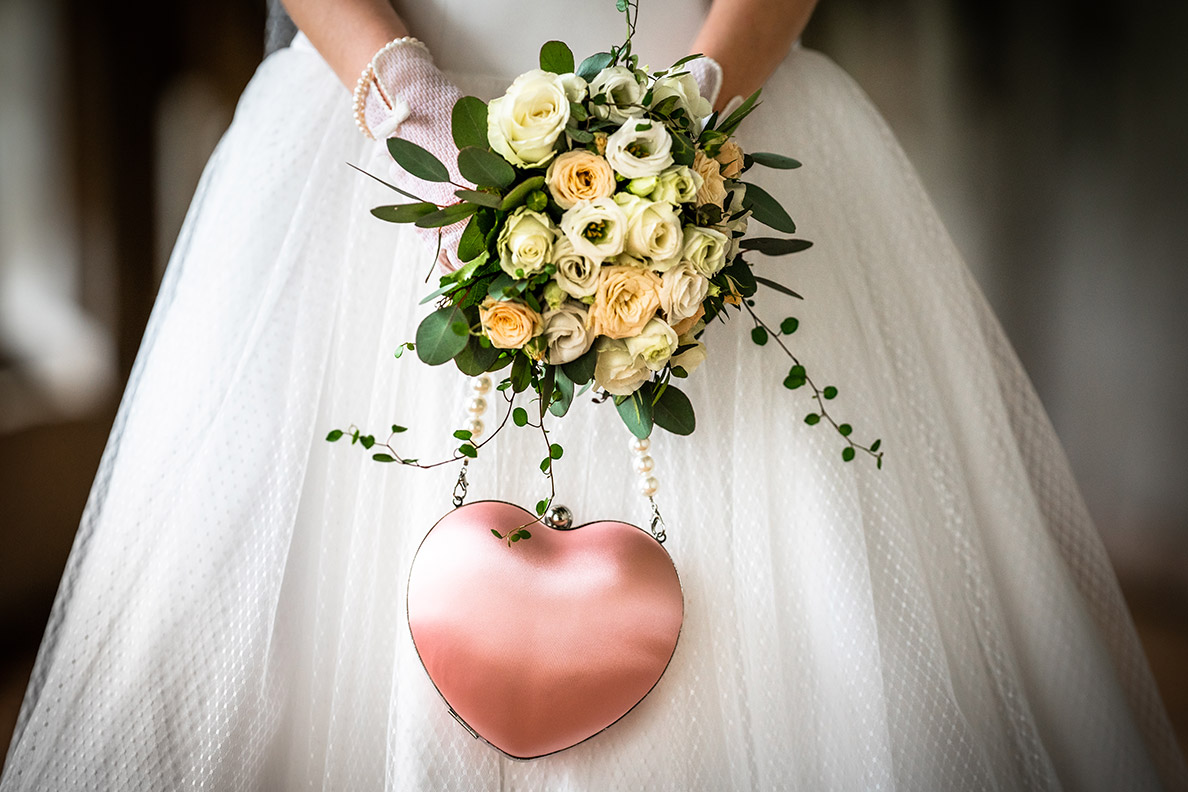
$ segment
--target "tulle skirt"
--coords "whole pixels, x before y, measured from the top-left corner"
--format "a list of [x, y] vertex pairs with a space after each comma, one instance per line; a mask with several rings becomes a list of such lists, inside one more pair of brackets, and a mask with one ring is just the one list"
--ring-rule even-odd
[[[367, 210], [394, 197], [347, 163], [386, 175], [385, 156], [352, 127], [348, 95], [313, 50], [299, 44], [264, 61], [208, 167], [178, 242], [96, 481], [45, 637], [0, 787], [8, 790], [735, 789], [1184, 789], [1184, 769], [1112, 572], [1049, 423], [1016, 358], [885, 124], [854, 84], [824, 56], [797, 48], [769, 82], [765, 104], [743, 127], [744, 147], [796, 155], [806, 166], [761, 177], [817, 245], [805, 253], [760, 264], [760, 272], [801, 292], [803, 303], [764, 289], [757, 309], [772, 322], [796, 315], [801, 327], [789, 340], [812, 374], [841, 390], [832, 408], [866, 437], [882, 437], [886, 465], [842, 461], [836, 435], [803, 422], [810, 400], [781, 386], [788, 362], [736, 320], [708, 330], [709, 361], [686, 382], [700, 422], [691, 438], [657, 434], [653, 442], [668, 544], [684, 585], [687, 617], [674, 659], [653, 693], [608, 732], [561, 754], [530, 762], [511, 761], [472, 737], [454, 721], [420, 664], [408, 632], [403, 598], [411, 560], [423, 533], [449, 508], [456, 466], [420, 471], [375, 462], [358, 446], [325, 443], [326, 432], [354, 423], [382, 437], [397, 422], [401, 453], [427, 461], [448, 456], [465, 415], [466, 380], [451, 366], [430, 368], [394, 350], [414, 337], [433, 254], [409, 229], [376, 221]], [[636, 494], [627, 435], [612, 407], [582, 398], [556, 427], [558, 498], [584, 520], [646, 521], [647, 503]], [[471, 468], [471, 495], [533, 504], [547, 493], [539, 434], [510, 428], [485, 448]], [[491, 96], [508, 80], [457, 76], [464, 89]]]

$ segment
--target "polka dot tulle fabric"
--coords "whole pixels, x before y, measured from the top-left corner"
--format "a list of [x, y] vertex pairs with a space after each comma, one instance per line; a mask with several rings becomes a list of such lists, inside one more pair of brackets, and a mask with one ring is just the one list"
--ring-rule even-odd
[[[885, 125], [858, 89], [824, 56], [796, 48], [767, 85], [766, 102], [741, 130], [743, 147], [795, 155], [805, 167], [755, 177], [790, 209], [812, 250], [758, 265], [807, 299], [762, 291], [757, 309], [771, 321], [798, 316], [795, 349], [812, 373], [841, 390], [833, 408], [866, 437], [882, 436], [886, 465], [842, 461], [836, 435], [804, 423], [810, 400], [781, 386], [787, 363], [770, 347], [755, 347], [742, 320], [708, 331], [709, 361], [685, 383], [699, 416], [693, 437], [655, 436], [652, 447], [670, 550], [684, 585], [686, 619], [673, 661], [655, 690], [616, 726], [571, 750], [529, 763], [503, 758], [456, 723], [423, 670], [409, 636], [403, 596], [419, 539], [449, 507], [456, 468], [419, 471], [374, 462], [358, 448], [322, 439], [353, 422], [380, 435], [399, 422], [403, 453], [429, 460], [449, 454], [470, 389], [452, 365], [432, 369], [393, 351], [414, 336], [434, 252], [410, 230], [376, 221], [366, 210], [394, 196], [346, 163], [386, 174], [384, 153], [354, 129], [349, 93], [303, 39], [263, 62], [209, 166], [179, 240], [91, 495], [19, 720], [0, 790], [63, 790], [1112, 790], [1185, 789], [1185, 772], [1115, 580], [1049, 423], [1014, 355]], [[524, 17], [525, 1], [438, 3], [410, 8], [410, 26], [464, 90], [488, 98], [534, 63], [540, 42], [563, 37], [581, 53], [618, 42], [623, 30], [612, 4], [560, 1]], [[556, 429], [558, 494], [580, 523], [604, 518], [646, 523], [626, 433], [612, 407], [581, 399]], [[545, 494], [539, 434], [511, 428], [486, 447], [470, 469], [471, 495], [533, 504]], [[703, 10], [691, 2], [645, 7], [635, 47], [655, 69], [681, 54]], [[540, 22], [489, 27], [491, 14]]]

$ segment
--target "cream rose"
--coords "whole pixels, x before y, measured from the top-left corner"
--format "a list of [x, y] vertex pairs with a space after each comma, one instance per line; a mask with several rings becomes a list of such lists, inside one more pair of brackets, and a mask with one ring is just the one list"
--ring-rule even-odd
[[627, 234], [625, 242], [625, 252], [630, 255], [651, 260], [656, 271], [662, 272], [679, 262], [683, 247], [683, 238], [680, 220], [671, 204], [651, 201], [628, 193], [619, 193], [614, 199], [623, 209], [627, 217]]
[[624, 341], [605, 338], [600, 338], [596, 346], [597, 354], [594, 376], [595, 384], [613, 395], [622, 396], [631, 395], [646, 381], [650, 378], [652, 373], [643, 362], [629, 351]]
[[500, 267], [509, 275], [521, 279], [541, 271], [552, 259], [552, 248], [556, 235], [552, 222], [546, 214], [520, 207], [509, 216], [497, 239], [497, 249], [500, 256]]
[[702, 96], [696, 80], [690, 72], [679, 75], [666, 76], [656, 81], [652, 90], [652, 107], [656, 106], [669, 97], [676, 96], [677, 100], [676, 106], [683, 108], [690, 117], [697, 120], [704, 118], [712, 113], [712, 107], [709, 101]]
[[568, 237], [562, 236], [553, 244], [553, 260], [556, 270], [554, 277], [556, 284], [567, 294], [576, 298], [590, 297], [596, 292], [601, 264], [585, 257], [575, 251]]
[[604, 93], [607, 98], [607, 105], [591, 104], [594, 115], [620, 124], [630, 117], [639, 116], [643, 109], [629, 105], [640, 105], [644, 92], [633, 71], [624, 67], [616, 66], [603, 69], [589, 84], [589, 92], [592, 97]]
[[696, 314], [707, 296], [710, 284], [708, 278], [702, 274], [688, 261], [682, 261], [661, 276], [660, 303], [667, 322], [674, 326]]
[[671, 154], [671, 136], [662, 124], [645, 119], [630, 118], [608, 138], [605, 155], [608, 161], [617, 173], [629, 179], [641, 178], [658, 174], [674, 163]]
[[540, 167], [554, 156], [554, 145], [569, 119], [570, 103], [565, 84], [559, 75], [537, 69], [525, 73], [516, 78], [503, 96], [490, 101], [488, 105], [488, 139], [493, 149], [512, 164], [521, 167]]
[[561, 229], [577, 253], [597, 262], [616, 256], [624, 250], [627, 221], [622, 209], [610, 198], [578, 201], [563, 214], [560, 224]]
[[589, 312], [589, 321], [594, 334], [619, 339], [638, 334], [659, 309], [659, 290], [661, 283], [659, 276], [651, 271], [615, 265], [602, 267], [594, 303]]
[[689, 262], [696, 271], [708, 278], [720, 271], [725, 264], [729, 240], [723, 233], [714, 229], [687, 225], [684, 230], [684, 239], [683, 258]]
[[722, 206], [726, 196], [724, 181], [717, 161], [706, 156], [700, 148], [695, 154], [693, 169], [702, 179], [702, 184], [696, 195], [696, 202], [698, 206], [712, 204]]
[[637, 335], [624, 339], [628, 352], [639, 358], [649, 370], [658, 371], [662, 369], [678, 346], [678, 335], [667, 323], [655, 317], [647, 323], [641, 332]]
[[499, 301], [488, 297], [480, 306], [480, 321], [484, 332], [488, 337], [494, 347], [506, 349], [519, 349], [543, 331], [542, 317], [526, 304], [515, 300]]
[[544, 327], [542, 337], [546, 345], [546, 361], [552, 365], [558, 365], [574, 361], [590, 349], [595, 337], [587, 325], [587, 310], [579, 303], [567, 301], [554, 310], [547, 311], [543, 317]]
[[657, 177], [655, 186], [648, 196], [654, 201], [662, 201], [675, 204], [690, 202], [694, 200], [703, 183], [702, 177], [687, 166], [673, 166], [664, 171]]
[[732, 140], [726, 140], [721, 146], [715, 160], [720, 164], [720, 172], [724, 178], [735, 178], [742, 173], [743, 161], [743, 153], [741, 147]]
[[611, 196], [615, 189], [615, 178], [613, 170], [606, 159], [583, 149], [578, 149], [560, 154], [550, 164], [546, 173], [546, 180], [549, 190], [557, 204], [567, 210], [580, 200], [592, 200]]

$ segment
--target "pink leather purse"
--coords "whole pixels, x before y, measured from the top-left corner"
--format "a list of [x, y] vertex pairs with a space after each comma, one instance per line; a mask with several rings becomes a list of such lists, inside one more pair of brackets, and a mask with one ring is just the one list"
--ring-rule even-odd
[[[538, 758], [574, 746], [612, 725], [638, 704], [657, 683], [673, 656], [683, 620], [683, 594], [674, 564], [660, 542], [644, 530], [624, 522], [602, 521], [564, 529], [544, 527], [532, 514], [516, 505], [498, 501], [479, 501], [456, 508], [442, 518], [425, 536], [412, 562], [407, 591], [408, 622], [418, 655], [453, 716], [474, 735], [514, 759]], [[495, 539], [492, 530], [504, 537], [522, 527], [531, 527], [531, 539], [513, 543]]]

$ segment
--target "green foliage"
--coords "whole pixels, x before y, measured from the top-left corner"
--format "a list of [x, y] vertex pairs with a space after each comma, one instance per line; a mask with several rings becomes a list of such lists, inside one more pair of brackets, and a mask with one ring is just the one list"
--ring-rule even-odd
[[630, 396], [616, 398], [616, 407], [621, 418], [631, 433], [638, 438], [647, 438], [650, 434], [654, 423], [653, 410], [650, 394], [645, 393], [648, 389], [646, 385], [641, 387]]
[[763, 152], [754, 152], [746, 156], [756, 164], [775, 169], [793, 169], [801, 167], [801, 163], [795, 159], [782, 155]]
[[770, 237], [744, 238], [739, 245], [740, 249], [755, 251], [768, 256], [781, 256], [803, 251], [811, 247], [813, 243], [807, 240], [799, 239], [786, 239]]
[[848, 462], [852, 461], [855, 457], [855, 450], [853, 446], [848, 446], [842, 449], [842, 457], [843, 461]]
[[557, 417], [563, 417], [568, 411], [574, 398], [575, 390], [574, 382], [568, 377], [563, 368], [557, 367], [556, 374], [554, 397], [549, 407], [550, 412]]
[[820, 415], [816, 413], [811, 413], [805, 416], [805, 423], [811, 426], [815, 425], [819, 423], [821, 419]]
[[394, 161], [412, 175], [423, 180], [433, 182], [449, 182], [449, 170], [430, 152], [418, 145], [403, 139], [394, 137], [387, 140], [387, 147]]
[[458, 447], [458, 453], [468, 458], [477, 458], [477, 448], [472, 444], [468, 442], [465, 442]]
[[528, 419], [527, 411], [522, 407], [517, 407], [513, 409], [512, 418], [513, 422], [516, 426], [521, 427], [526, 426]]
[[456, 189], [455, 195], [465, 201], [485, 207], [498, 209], [502, 201], [502, 196], [494, 193], [465, 189]]
[[484, 148], [469, 146], [459, 151], [457, 160], [459, 171], [462, 177], [477, 185], [502, 189], [512, 184], [516, 176], [514, 168], [502, 157]]
[[768, 331], [763, 326], [756, 326], [751, 331], [751, 337], [753, 342], [757, 345], [762, 346], [767, 344], [769, 339]]
[[330, 442], [335, 442], [341, 438], [345, 433], [341, 430], [336, 429], [329, 432], [325, 439]]
[[575, 384], [583, 385], [592, 381], [597, 361], [597, 351], [592, 348], [583, 355], [570, 363], [563, 364], [562, 369], [568, 378]]
[[479, 336], [471, 335], [465, 346], [453, 359], [457, 367], [462, 373], [472, 377], [482, 374], [489, 370], [498, 357], [500, 350], [490, 345], [484, 347], [481, 342]]
[[738, 108], [714, 127], [716, 131], [727, 136], [732, 135], [737, 128], [746, 117], [755, 109], [761, 90], [756, 90], [752, 95], [742, 102]]
[[385, 463], [393, 463], [397, 461], [393, 456], [385, 453], [376, 453], [371, 456], [374, 461]]
[[611, 54], [606, 52], [599, 52], [584, 59], [577, 69], [576, 74], [588, 82], [594, 79], [596, 75], [613, 62], [613, 58]]
[[480, 208], [474, 204], [458, 203], [446, 207], [418, 218], [415, 222], [416, 227], [427, 228], [432, 228], [448, 226], [460, 221], [474, 214]]
[[822, 395], [825, 399], [830, 400], [834, 399], [838, 394], [838, 389], [833, 386], [827, 386], [822, 390]]
[[471, 262], [480, 256], [486, 249], [485, 238], [480, 224], [478, 220], [479, 214], [476, 213], [467, 225], [459, 241], [458, 252], [459, 259], [464, 262]]
[[669, 383], [663, 390], [656, 402], [653, 409], [653, 416], [655, 424], [677, 435], [688, 435], [694, 433], [696, 426], [696, 421], [694, 409], [687, 395]]
[[776, 230], [791, 234], [796, 232], [795, 224], [787, 212], [777, 200], [763, 189], [752, 183], [744, 182], [746, 186], [743, 202], [744, 207], [751, 210], [754, 219]]
[[440, 365], [452, 359], [467, 346], [469, 335], [469, 326], [461, 309], [457, 306], [448, 306], [432, 312], [419, 324], [416, 336], [416, 350], [420, 359], [428, 365]]
[[565, 74], [574, 72], [575, 68], [574, 56], [568, 45], [561, 41], [553, 40], [545, 43], [540, 50], [539, 61], [540, 69], [557, 74]]
[[438, 210], [437, 205], [429, 202], [418, 202], [414, 203], [382, 206], [371, 209], [371, 215], [390, 223], [405, 223], [414, 222], [421, 218]]
[[541, 188], [545, 183], [545, 178], [542, 174], [526, 179], [507, 193], [499, 207], [500, 211], [511, 211], [524, 203], [530, 193]]
[[511, 387], [515, 393], [520, 393], [526, 390], [531, 383], [532, 371], [532, 364], [527, 354], [519, 353], [514, 356], [510, 377]]
[[801, 295], [780, 283], [760, 276], [754, 277], [756, 283], [760, 284], [779, 292], [797, 299], [804, 299]]
[[457, 101], [452, 109], [451, 124], [453, 138], [456, 145], [460, 150], [467, 147], [487, 148], [488, 144], [487, 129], [487, 104], [480, 99], [472, 96], [464, 96]]

